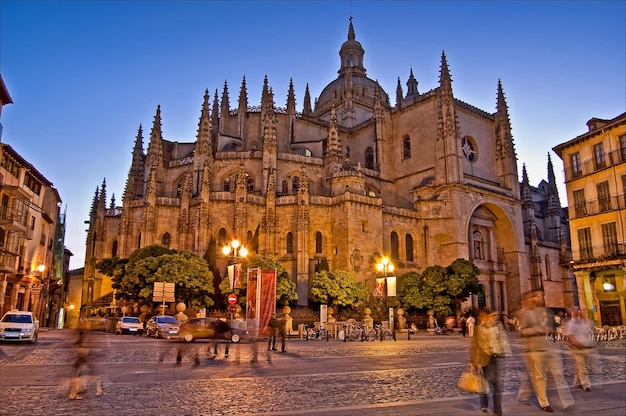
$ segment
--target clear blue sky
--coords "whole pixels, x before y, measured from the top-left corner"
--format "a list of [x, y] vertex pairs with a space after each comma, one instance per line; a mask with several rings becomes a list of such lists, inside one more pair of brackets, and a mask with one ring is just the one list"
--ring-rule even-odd
[[[455, 97], [488, 112], [495, 112], [497, 80], [501, 78], [508, 105], [519, 165], [526, 164], [532, 186], [547, 178], [547, 153], [551, 153], [557, 179], [562, 182], [562, 162], [550, 149], [585, 132], [589, 118], [612, 118], [626, 111], [626, 16], [625, 1], [399, 1], [51, 1], [0, 0], [0, 70], [14, 102], [2, 111], [3, 141], [11, 145], [53, 183], [60, 193], [67, 216], [66, 247], [73, 252], [71, 269], [84, 266], [86, 225], [95, 190], [106, 177], [108, 199], [114, 194], [120, 205], [139, 123], [148, 135], [157, 105], [161, 105], [164, 137], [171, 141], [194, 142], [204, 90], [222, 92], [224, 80], [228, 81], [231, 107], [235, 106], [243, 75], [247, 80], [249, 105], [259, 105], [263, 79], [266, 74], [278, 107], [285, 107], [289, 78], [293, 79], [299, 111], [307, 82], [314, 101], [325, 85], [337, 77], [340, 45], [347, 39], [348, 19], [352, 14], [356, 36], [366, 51], [364, 60], [368, 76], [379, 81], [394, 103], [398, 76], [404, 87], [411, 67], [423, 93], [437, 86], [442, 49], [447, 53]], [[560, 192], [562, 205], [567, 203], [563, 185]]]

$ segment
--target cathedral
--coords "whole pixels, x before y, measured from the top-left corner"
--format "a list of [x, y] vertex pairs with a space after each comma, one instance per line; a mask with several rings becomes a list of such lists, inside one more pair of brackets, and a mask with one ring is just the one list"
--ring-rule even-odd
[[[96, 190], [89, 222], [84, 277], [87, 287], [82, 304], [91, 305], [94, 299], [111, 292], [110, 280], [95, 269], [96, 260], [115, 256], [126, 257], [138, 249], [155, 243], [205, 256], [211, 241], [217, 242], [218, 266], [225, 269], [228, 259], [221, 254], [221, 247], [237, 237], [253, 252], [278, 257], [296, 284], [300, 306], [308, 305], [308, 287], [318, 264], [326, 259], [331, 270], [349, 271], [373, 293], [377, 274], [372, 260], [382, 254], [391, 258], [397, 275], [435, 265], [447, 266], [459, 257], [473, 261], [480, 270], [481, 292], [471, 295], [471, 306], [487, 306], [506, 313], [519, 307], [521, 292], [542, 287], [546, 292], [548, 306], [564, 307], [564, 281], [568, 279], [563, 216], [550, 163], [547, 181], [537, 188], [530, 186], [526, 173], [520, 183], [507, 105], [501, 81], [494, 82], [496, 95], [495, 112], [485, 111], [455, 98], [445, 51], [441, 53], [438, 87], [421, 93], [411, 68], [404, 89], [399, 77], [394, 98], [366, 74], [365, 53], [350, 18], [347, 39], [340, 47], [338, 76], [323, 89], [313, 103], [307, 84], [300, 112], [296, 111], [296, 92], [292, 81], [288, 84], [285, 107], [276, 106], [274, 90], [265, 76], [260, 105], [249, 105], [246, 78], [242, 79], [235, 107], [226, 82], [220, 95], [204, 93], [196, 137], [190, 142], [170, 141], [163, 137], [161, 108], [157, 107], [144, 154], [144, 131], [139, 125], [121, 206], [106, 201], [106, 183]], [[549, 273], [553, 287], [543, 281]]]

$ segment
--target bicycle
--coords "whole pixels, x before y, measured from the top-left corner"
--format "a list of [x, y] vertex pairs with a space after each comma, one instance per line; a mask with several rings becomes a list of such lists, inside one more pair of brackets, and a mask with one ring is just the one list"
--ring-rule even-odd
[[380, 341], [386, 340], [390, 340], [393, 338], [393, 334], [390, 329], [381, 327], [380, 323], [379, 325], [375, 325], [375, 328], [376, 338], [380, 339]]

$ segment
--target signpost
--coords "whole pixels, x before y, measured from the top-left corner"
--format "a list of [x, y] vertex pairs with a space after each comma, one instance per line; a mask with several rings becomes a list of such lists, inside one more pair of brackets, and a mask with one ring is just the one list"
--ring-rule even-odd
[[154, 282], [153, 296], [153, 302], [162, 302], [161, 306], [162, 310], [161, 315], [164, 315], [165, 307], [165, 302], [175, 302], [175, 283]]
[[232, 305], [236, 304], [237, 300], [237, 296], [233, 293], [232, 293], [228, 295], [228, 302], [231, 306]]

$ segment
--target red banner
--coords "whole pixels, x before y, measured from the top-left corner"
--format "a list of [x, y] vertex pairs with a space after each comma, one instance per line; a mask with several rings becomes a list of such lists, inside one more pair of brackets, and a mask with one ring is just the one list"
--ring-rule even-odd
[[258, 330], [259, 336], [265, 336], [269, 335], [268, 326], [271, 316], [276, 310], [276, 269], [263, 269], [253, 268], [248, 270], [247, 283], [246, 319], [248, 320], [248, 328]]

